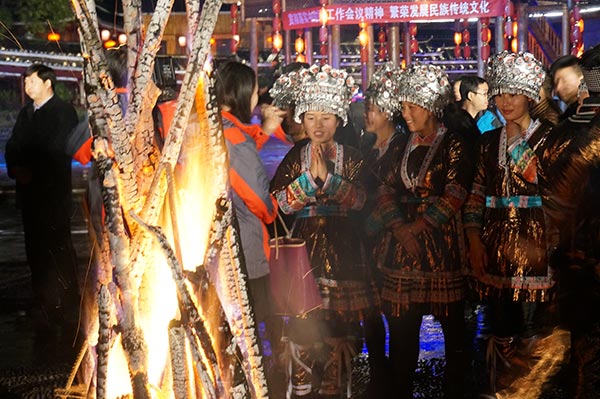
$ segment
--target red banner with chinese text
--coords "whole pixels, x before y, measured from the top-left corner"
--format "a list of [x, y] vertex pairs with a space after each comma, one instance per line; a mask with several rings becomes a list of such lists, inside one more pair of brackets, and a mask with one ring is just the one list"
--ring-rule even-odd
[[[506, 1], [498, 0], [447, 0], [443, 1], [430, 1], [365, 4], [333, 4], [326, 7], [329, 16], [328, 25], [358, 24], [364, 22], [369, 24], [378, 23], [391, 23], [428, 20], [457, 19], [492, 17], [503, 15]], [[319, 17], [320, 7], [283, 12], [283, 25], [285, 30], [289, 30], [320, 26]]]

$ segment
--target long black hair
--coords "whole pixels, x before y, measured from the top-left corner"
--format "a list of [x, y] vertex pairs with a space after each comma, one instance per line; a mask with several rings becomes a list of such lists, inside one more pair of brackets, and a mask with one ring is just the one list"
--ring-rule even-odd
[[248, 66], [236, 61], [229, 61], [218, 68], [216, 83], [216, 91], [217, 101], [220, 107], [225, 105], [231, 108], [229, 112], [239, 119], [243, 123], [250, 123], [252, 110], [250, 109], [252, 95], [257, 84], [256, 75], [253, 69]]

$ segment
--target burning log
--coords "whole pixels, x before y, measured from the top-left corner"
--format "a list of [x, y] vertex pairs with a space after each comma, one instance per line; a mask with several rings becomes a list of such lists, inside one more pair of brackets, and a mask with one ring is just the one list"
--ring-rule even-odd
[[189, 371], [187, 365], [185, 330], [179, 320], [173, 320], [169, 328], [169, 343], [173, 385], [173, 390], [175, 399], [187, 399], [192, 397], [188, 376]]
[[[248, 295], [245, 261], [240, 246], [240, 240], [236, 221], [233, 214], [233, 207], [230, 199], [225, 200], [220, 199], [221, 213], [217, 215], [215, 219], [220, 226], [212, 229], [216, 233], [212, 238], [211, 243], [219, 243], [222, 247], [217, 259], [212, 263], [207, 264], [211, 280], [218, 284], [217, 289], [222, 303], [227, 303], [232, 305], [226, 308], [226, 313], [229, 323], [237, 338], [237, 343], [245, 360], [244, 369], [253, 398], [268, 398], [268, 391], [263, 366], [261, 353], [258, 344], [254, 315]], [[222, 239], [218, 238], [222, 235]]]
[[216, 353], [215, 353], [211, 337], [206, 327], [203, 319], [200, 315], [195, 305], [184, 279], [182, 268], [167, 240], [167, 239], [158, 226], [149, 226], [133, 213], [132, 215], [133, 219], [156, 238], [167, 259], [169, 265], [177, 288], [177, 294], [179, 302], [180, 311], [182, 314], [182, 319], [187, 320], [189, 324], [193, 327], [195, 335], [197, 334], [202, 348], [202, 352], [210, 369], [214, 372], [213, 379], [215, 385], [213, 390], [217, 391], [217, 386], [221, 384]]

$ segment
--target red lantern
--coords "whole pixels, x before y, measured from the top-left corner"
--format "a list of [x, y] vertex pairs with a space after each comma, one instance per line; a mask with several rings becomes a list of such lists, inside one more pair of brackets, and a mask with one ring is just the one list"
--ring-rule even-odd
[[571, 41], [574, 42], [578, 42], [581, 38], [581, 32], [578, 25], [576, 25], [578, 24], [574, 25], [571, 34]]
[[319, 30], [319, 41], [323, 43], [328, 41], [328, 30], [327, 26], [321, 26]]
[[409, 35], [412, 36], [416, 36], [417, 32], [417, 25], [413, 23], [410, 23], [409, 26]]
[[379, 61], [385, 61], [387, 57], [387, 51], [386, 47], [383, 46], [379, 48], [378, 53], [378, 57]]
[[505, 15], [510, 16], [514, 15], [514, 7], [511, 0], [507, 0], [507, 2], [505, 8]]
[[513, 23], [512, 19], [508, 19], [505, 24], [505, 34], [508, 36], [506, 37], [512, 38], [513, 36]]
[[416, 39], [411, 39], [410, 43], [410, 47], [411, 53], [415, 54], [416, 53], [419, 51], [419, 47], [418, 42]]
[[485, 43], [489, 43], [491, 40], [491, 31], [487, 26], [481, 29], [481, 41]]
[[468, 46], [464, 46], [463, 52], [464, 54], [464, 58], [467, 59], [471, 58], [471, 47], [467, 45]]
[[324, 43], [320, 45], [320, 55], [322, 56], [320, 61], [321, 65], [323, 65], [327, 64], [328, 46], [326, 43]]
[[470, 40], [470, 33], [468, 29], [465, 29], [462, 34], [462, 37], [465, 44], [469, 42]]
[[490, 47], [487, 43], [483, 45], [482, 46], [480, 50], [481, 56], [481, 57], [484, 61], [488, 59], [490, 55]]
[[460, 45], [456, 44], [454, 50], [454, 55], [456, 59], [461, 58], [461, 56], [462, 54]]
[[276, 31], [280, 31], [281, 29], [281, 19], [278, 14], [273, 19], [272, 26], [273, 24], [273, 29]]

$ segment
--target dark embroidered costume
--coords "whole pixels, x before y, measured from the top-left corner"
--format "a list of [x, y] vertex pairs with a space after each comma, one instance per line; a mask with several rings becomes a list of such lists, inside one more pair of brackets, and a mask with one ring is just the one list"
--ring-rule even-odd
[[324, 308], [332, 310], [348, 320], [359, 320], [364, 310], [370, 308], [373, 288], [366, 268], [363, 248], [360, 237], [361, 230], [351, 213], [363, 207], [365, 200], [365, 191], [359, 179], [363, 162], [357, 150], [334, 143], [326, 155], [329, 172], [326, 181], [314, 181], [309, 171], [312, 145], [309, 141], [303, 146], [296, 146], [288, 153], [278, 168], [271, 185], [282, 211], [287, 214], [296, 213], [296, 219], [293, 229], [293, 236], [305, 239], [314, 273], [318, 280], [324, 301]]
[[548, 294], [554, 283], [548, 257], [551, 246], [551, 236], [542, 206], [541, 190], [538, 175], [542, 173], [537, 161], [538, 147], [545, 137], [551, 126], [547, 123], [533, 121], [525, 137], [508, 144], [506, 137], [506, 133], [504, 128], [488, 132], [481, 137], [473, 186], [465, 207], [465, 227], [480, 229], [482, 240], [487, 249], [488, 263], [484, 275], [478, 278], [477, 289], [482, 296], [504, 297], [511, 300], [538, 301], [544, 302], [550, 299]]
[[597, 394], [600, 381], [600, 209], [600, 131], [600, 97], [594, 96], [586, 99], [576, 115], [572, 116], [554, 128], [542, 146], [540, 161], [546, 168], [545, 181], [544, 209], [552, 222], [559, 226], [560, 242], [551, 259], [557, 273], [558, 297], [561, 323], [571, 332], [571, 360], [567, 378], [567, 396], [571, 398], [589, 398]]
[[464, 299], [465, 290], [463, 265], [465, 265], [464, 246], [460, 209], [465, 199], [472, 176], [472, 165], [464, 138], [441, 127], [437, 135], [432, 135], [433, 142], [422, 142], [417, 134], [402, 135], [394, 157], [387, 158], [391, 163], [380, 190], [377, 207], [370, 222], [370, 230], [387, 229], [395, 222], [408, 223], [423, 217], [428, 227], [416, 237], [422, 248], [419, 258], [412, 258], [390, 233], [386, 233], [376, 250], [379, 255], [385, 254], [384, 281], [382, 296], [384, 308], [388, 313], [397, 316], [412, 303], [431, 305], [431, 310], [443, 309], [446, 304]]

